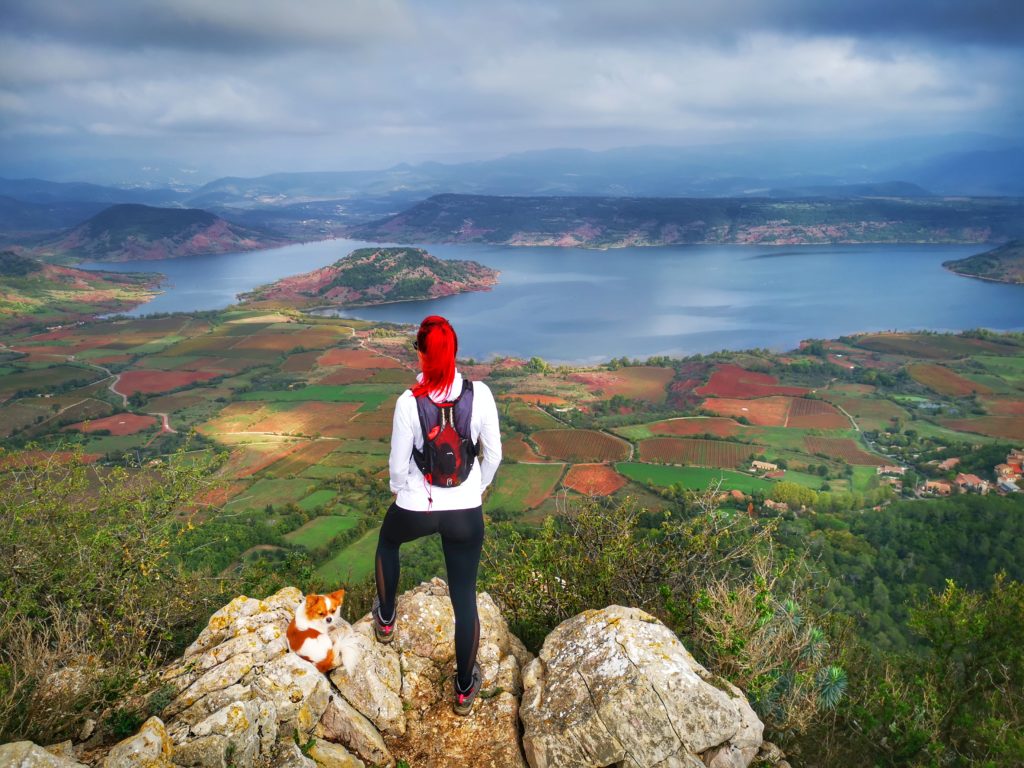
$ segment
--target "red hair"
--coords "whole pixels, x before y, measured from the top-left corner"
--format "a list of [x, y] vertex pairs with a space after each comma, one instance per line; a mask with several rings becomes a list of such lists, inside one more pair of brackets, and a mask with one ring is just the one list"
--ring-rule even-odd
[[458, 346], [457, 335], [448, 321], [440, 316], [428, 316], [422, 322], [416, 337], [416, 348], [420, 353], [422, 368], [422, 379], [412, 387], [412, 394], [417, 397], [434, 392], [444, 392], [450, 389], [454, 380], [455, 370], [455, 360]]

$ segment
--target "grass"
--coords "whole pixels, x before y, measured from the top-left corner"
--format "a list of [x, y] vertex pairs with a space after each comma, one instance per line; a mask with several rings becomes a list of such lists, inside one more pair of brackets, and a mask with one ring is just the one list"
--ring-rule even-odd
[[354, 384], [346, 386], [314, 385], [296, 389], [248, 392], [237, 396], [241, 400], [254, 400], [272, 402], [320, 401], [325, 402], [361, 402], [360, 412], [372, 411], [400, 394], [393, 389], [374, 385]]
[[330, 540], [335, 536], [354, 527], [358, 522], [358, 517], [354, 515], [331, 515], [316, 517], [301, 527], [285, 535], [285, 539], [291, 543], [308, 549], [312, 549]]
[[269, 505], [280, 505], [298, 501], [308, 495], [311, 483], [308, 479], [273, 479], [265, 478], [259, 480], [242, 493], [230, 501], [225, 507], [226, 511], [249, 510], [260, 510]]
[[304, 511], [310, 511], [319, 507], [325, 506], [333, 500], [337, 495], [337, 491], [325, 490], [317, 490], [305, 498], [298, 502], [298, 507]]
[[353, 583], [360, 582], [371, 576], [374, 571], [374, 559], [380, 527], [378, 526], [369, 531], [334, 557], [323, 564], [316, 571], [316, 575], [322, 578], [330, 584]]
[[675, 467], [645, 464], [636, 462], [621, 462], [615, 465], [616, 470], [630, 479], [643, 484], [663, 487], [679, 484], [686, 488], [703, 490], [721, 480], [723, 489], [736, 489], [744, 492], [765, 491], [771, 487], [771, 482], [733, 471], [692, 467]]
[[813, 490], [819, 490], [826, 479], [817, 475], [787, 469], [782, 480], [795, 483]]
[[862, 492], [868, 490], [875, 485], [875, 480], [878, 476], [874, 467], [864, 466], [853, 466], [852, 490]]
[[563, 464], [508, 464], [500, 467], [486, 503], [487, 508], [493, 510], [500, 509], [511, 512], [528, 510], [541, 504], [553, 491], [565, 468]]

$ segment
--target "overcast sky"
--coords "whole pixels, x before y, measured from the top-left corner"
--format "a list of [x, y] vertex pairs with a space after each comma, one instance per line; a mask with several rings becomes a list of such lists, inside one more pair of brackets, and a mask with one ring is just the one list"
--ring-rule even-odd
[[1024, 141], [1024, 0], [621, 0], [565, 2], [518, 0], [295, 0], [0, 0], [0, 175], [112, 181], [148, 170], [152, 177], [204, 181], [222, 175], [255, 175], [276, 171], [374, 168], [433, 159], [450, 162], [547, 147], [605, 148], [643, 144], [686, 145], [806, 137], [842, 139], [980, 131]]

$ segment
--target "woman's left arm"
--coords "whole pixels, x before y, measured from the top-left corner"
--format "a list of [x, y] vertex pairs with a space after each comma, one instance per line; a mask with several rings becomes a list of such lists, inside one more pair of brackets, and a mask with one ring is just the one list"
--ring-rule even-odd
[[481, 490], [487, 489], [494, 477], [502, 458], [502, 450], [501, 439], [497, 408], [492, 394], [487, 385], [477, 381], [474, 385], [474, 408], [479, 409], [481, 426], [479, 438], [482, 447], [481, 470]]

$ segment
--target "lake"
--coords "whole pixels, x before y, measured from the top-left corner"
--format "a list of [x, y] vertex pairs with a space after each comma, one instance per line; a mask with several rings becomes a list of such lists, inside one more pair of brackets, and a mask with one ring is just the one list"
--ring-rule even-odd
[[[952, 331], [981, 327], [997, 330], [1024, 330], [1024, 286], [995, 284], [954, 275], [940, 266], [943, 261], [977, 253], [985, 247], [920, 245], [778, 246], [678, 246], [600, 250], [472, 245], [422, 246], [441, 258], [473, 259], [501, 271], [499, 285], [489, 292], [339, 311], [334, 314], [380, 321], [417, 323], [427, 314], [442, 314], [450, 319], [460, 336], [460, 355], [484, 360], [496, 355], [539, 356], [554, 362], [594, 362], [622, 356], [682, 355], [758, 347], [780, 351], [794, 348], [802, 339], [890, 329]], [[234, 295], [263, 283], [328, 264], [364, 243], [338, 239], [250, 253], [86, 266], [127, 271], [161, 271], [169, 276], [173, 285], [165, 293], [131, 314], [223, 308], [233, 302]]]

